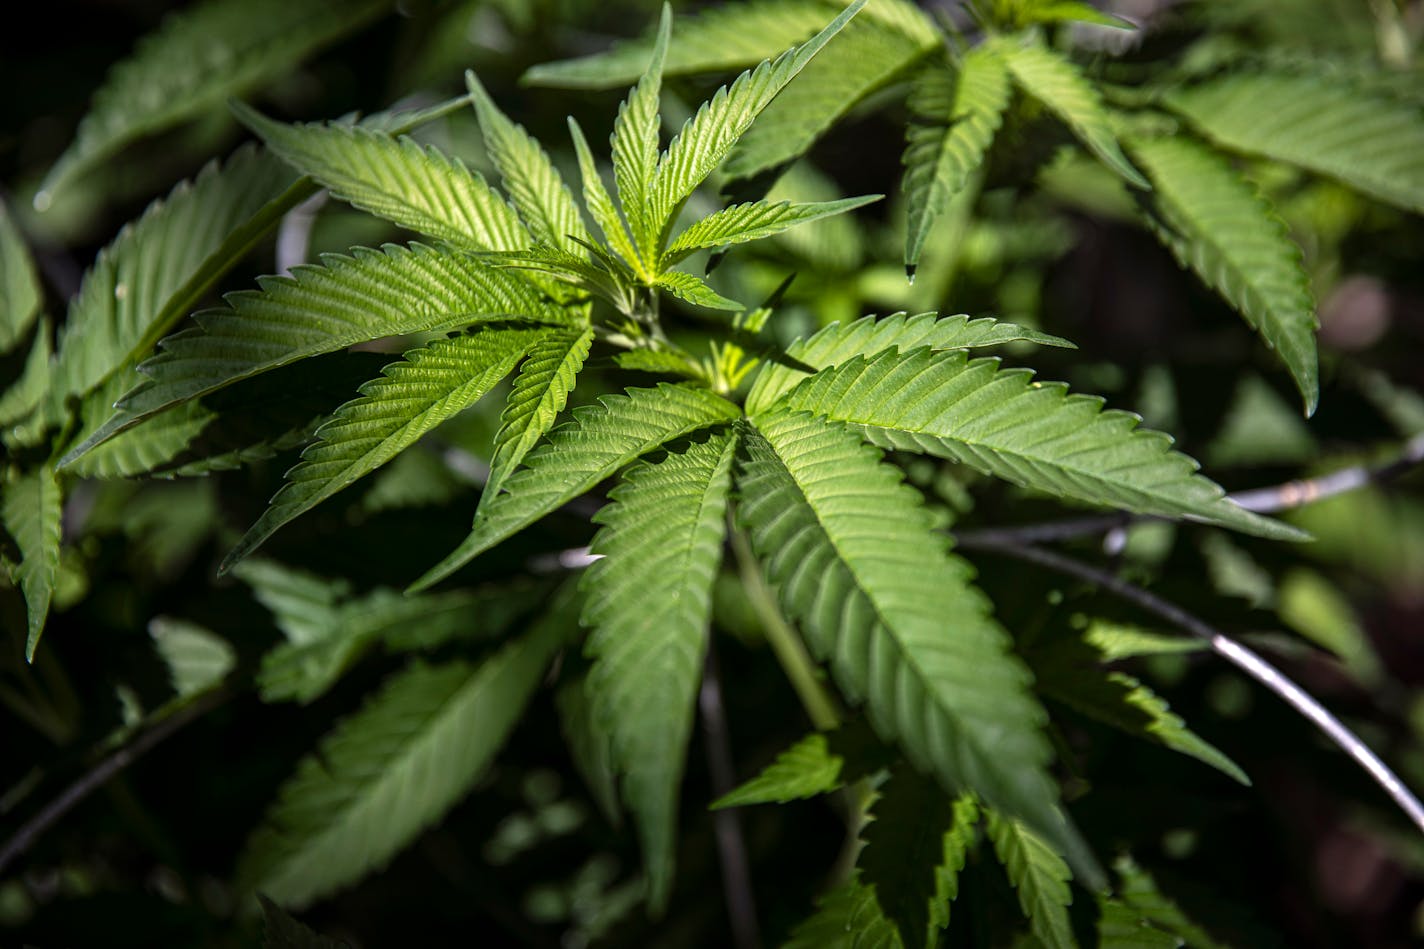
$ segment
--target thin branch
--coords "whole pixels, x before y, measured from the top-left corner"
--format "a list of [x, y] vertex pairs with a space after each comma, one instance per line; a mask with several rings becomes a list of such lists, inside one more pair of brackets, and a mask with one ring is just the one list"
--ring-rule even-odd
[[159, 722], [130, 742], [106, 756], [18, 829], [0, 850], [0, 876], [18, 858], [24, 854], [43, 834], [91, 794], [154, 747], [202, 715], [226, 701], [232, 694], [229, 690], [220, 689], [204, 696]]
[[1194, 636], [1207, 642], [1212, 650], [1277, 695], [1316, 726], [1361, 766], [1385, 791], [1420, 830], [1424, 833], [1424, 806], [1396, 774], [1354, 733], [1316, 700], [1260, 655], [1190, 613], [1144, 589], [1088, 564], [1039, 548], [973, 540], [966, 543], [961, 539], [961, 546], [1001, 554], [1023, 560], [1078, 578], [1119, 596], [1179, 627]]
[[[1360, 464], [1311, 479], [1299, 479], [1272, 486], [1231, 493], [1227, 497], [1245, 510], [1263, 514], [1289, 510], [1369, 485], [1390, 481], [1407, 473], [1424, 462], [1424, 433], [1407, 440], [1398, 457], [1377, 466]], [[1135, 516], [1121, 512], [1017, 526], [997, 527], [957, 531], [953, 534], [961, 544], [1001, 545], [1047, 543], [1106, 533], [1134, 522], [1158, 519], [1151, 516]]]
[[[728, 808], [713, 812], [714, 825], [725, 895], [734, 945], [740, 949], [755, 949], [761, 944], [748, 860], [738, 809]], [[724, 796], [734, 788], [736, 781], [715, 650], [710, 642], [706, 653], [705, 670], [698, 701], [706, 744], [706, 753], [715, 799]]]

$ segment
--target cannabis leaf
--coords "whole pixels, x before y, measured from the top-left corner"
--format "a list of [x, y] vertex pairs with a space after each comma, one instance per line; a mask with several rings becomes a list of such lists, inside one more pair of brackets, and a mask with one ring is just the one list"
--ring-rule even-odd
[[287, 482], [265, 512], [223, 561], [218, 573], [226, 572], [286, 523], [394, 457], [435, 426], [478, 401], [509, 373], [539, 339], [540, 331], [527, 329], [493, 329], [439, 341], [405, 354], [403, 360], [383, 370], [383, 377], [362, 386], [360, 397], [342, 406], [316, 432], [316, 441], [303, 452], [301, 463], [287, 473]]
[[602, 556], [584, 576], [584, 624], [592, 629], [586, 649], [593, 659], [586, 685], [596, 719], [611, 739], [615, 766], [624, 775], [623, 796], [634, 816], [646, 856], [650, 905], [664, 907], [671, 887], [678, 798], [710, 620], [710, 596], [726, 526], [725, 511], [735, 439], [726, 431], [680, 453], [631, 469], [594, 520], [602, 526], [589, 551]]
[[390, 6], [388, 0], [255, 0], [208, 0], [196, 7], [170, 16], [161, 28], [141, 42], [132, 57], [114, 66], [79, 128], [74, 142], [51, 169], [36, 199], [37, 206], [45, 206], [54, 192], [140, 137], [158, 132], [285, 72], [309, 54], [376, 19]]
[[1305, 402], [1306, 415], [1313, 414], [1318, 400], [1318, 371], [1315, 339], [1316, 315], [1302, 254], [1269, 204], [1220, 157], [1185, 138], [1135, 140], [1130, 148], [1152, 179], [1154, 215], [1148, 217], [1150, 225], [1183, 265], [1193, 269], [1232, 304], [1279, 354], [1289, 369]]
[[435, 666], [418, 661], [390, 680], [376, 696], [323, 740], [319, 754], [304, 759], [282, 790], [265, 823], [252, 837], [238, 873], [242, 880], [288, 906], [300, 907], [347, 885], [385, 863], [429, 825], [439, 820], [463, 795], [496, 754], [519, 719], [554, 653], [567, 641], [573, 627], [566, 603], [556, 607], [524, 636], [477, 665], [458, 660]]
[[42, 299], [40, 286], [29, 251], [4, 202], [0, 200], [0, 353], [8, 352], [24, 338], [38, 315]]
[[546, 443], [528, 456], [525, 467], [504, 480], [505, 492], [489, 502], [476, 519], [470, 536], [453, 552], [413, 584], [414, 591], [436, 583], [478, 555], [598, 484], [638, 457], [674, 439], [740, 417], [739, 407], [703, 388], [685, 384], [661, 383], [654, 389], [629, 389], [622, 395], [602, 396], [596, 404], [575, 411], [572, 420], [552, 430]]
[[849, 429], [802, 413], [779, 411], [757, 415], [744, 429], [739, 515], [788, 616], [801, 624], [814, 655], [828, 663], [840, 689], [852, 702], [864, 702], [874, 728], [950, 789], [971, 788], [1054, 835], [1065, 848], [1080, 852], [1056, 808], [1056, 792], [1045, 771], [1050, 752], [1040, 732], [1045, 715], [1027, 690], [1028, 672], [1007, 650], [1007, 637], [988, 615], [988, 605], [967, 581], [968, 566], [948, 553], [946, 539], [930, 530], [928, 516], [915, 492]]
[[62, 489], [51, 466], [45, 465], [25, 474], [12, 474], [0, 496], [0, 517], [19, 550], [21, 561], [10, 568], [11, 579], [23, 592], [27, 607], [28, 620], [25, 658], [32, 663], [54, 592], [59, 564], [62, 526]]
[[1054, 51], [1040, 45], [1023, 45], [1001, 40], [994, 44], [1004, 59], [1016, 83], [1060, 118], [1101, 161], [1130, 184], [1143, 189], [1150, 189], [1151, 185], [1129, 161], [1121, 150], [1098, 92], [1081, 74], [1073, 64]]
[[1072, 875], [1068, 867], [1049, 843], [1019, 820], [989, 810], [985, 813], [988, 835], [1011, 883], [1017, 891], [1020, 904], [1030, 923], [1033, 934], [1046, 949], [1076, 949], [1077, 945], [1067, 911], [1072, 899], [1068, 883]]
[[1381, 201], [1424, 214], [1424, 117], [1415, 105], [1357, 87], [1346, 78], [1301, 72], [1266, 71], [1236, 73], [1170, 93], [1164, 102], [1215, 143], [1235, 151], [1277, 159], [1338, 180]]
[[886, 349], [873, 357], [857, 356], [805, 379], [777, 404], [857, 426], [872, 441], [885, 447], [924, 452], [961, 462], [1011, 482], [1060, 496], [1146, 513], [1218, 524], [1261, 536], [1287, 540], [1301, 536], [1294, 529], [1245, 511], [1226, 498], [1221, 488], [1197, 473], [1194, 460], [1170, 450], [1170, 437], [1138, 428], [1139, 418], [1129, 413], [1103, 410], [1101, 398], [1067, 394], [1066, 385], [1034, 383], [1028, 370], [1000, 369], [997, 359], [971, 359], [963, 352], [939, 352], [923, 347], [906, 353]]
[[945, 209], [951, 198], [965, 187], [972, 173], [980, 166], [998, 128], [1009, 101], [1009, 85], [1006, 67], [992, 44], [980, 44], [964, 56], [953, 74], [942, 68], [928, 68], [917, 78], [908, 103], [915, 120], [907, 126], [907, 145], [903, 159], [905, 169], [903, 189], [907, 206], [905, 261], [908, 273], [913, 276], [932, 224]]
[[235, 113], [284, 161], [329, 189], [335, 197], [399, 225], [457, 246], [481, 250], [515, 250], [527, 245], [530, 238], [515, 213], [480, 175], [434, 148], [375, 129], [338, 123], [317, 123], [293, 126], [273, 121], [241, 104], [233, 105]]

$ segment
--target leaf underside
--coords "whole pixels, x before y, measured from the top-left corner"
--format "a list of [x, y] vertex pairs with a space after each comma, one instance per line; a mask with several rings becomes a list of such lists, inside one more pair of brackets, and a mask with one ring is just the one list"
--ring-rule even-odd
[[633, 814], [646, 857], [652, 907], [663, 907], [672, 886], [678, 799], [710, 622], [711, 588], [721, 556], [734, 438], [725, 431], [683, 452], [631, 469], [595, 519], [602, 526], [589, 551], [602, 557], [585, 573], [583, 623], [592, 629], [585, 651], [594, 659], [585, 685], [600, 725], [611, 737], [615, 765], [623, 776], [622, 795]]

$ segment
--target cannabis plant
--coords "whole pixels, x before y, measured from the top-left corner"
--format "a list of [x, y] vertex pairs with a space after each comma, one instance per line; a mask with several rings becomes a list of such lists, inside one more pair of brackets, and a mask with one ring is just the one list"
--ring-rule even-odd
[[[168, 552], [120, 566], [158, 607], [136, 606], [172, 686], [157, 703], [120, 683], [123, 719], [105, 741], [128, 751], [235, 697], [348, 711], [300, 758], [222, 881], [226, 919], [263, 907], [272, 946], [317, 938], [288, 916], [381, 873], [472, 795], [508, 775], [543, 718], [536, 696], [549, 685], [566, 757], [602, 815], [610, 831], [627, 818], [638, 871], [584, 870], [540, 917], [582, 942], [676, 914], [692, 812], [711, 807], [735, 940], [756, 943], [736, 814], [826, 795], [842, 813], [843, 853], [798, 871], [821, 896], [779, 924], [791, 946], [933, 946], [973, 931], [983, 943], [1102, 946], [1217, 945], [1131, 856], [1130, 831], [1071, 813], [1094, 785], [1120, 779], [1082, 747], [1112, 729], [1180, 753], [1245, 786], [1247, 770], [1187, 725], [1124, 661], [1150, 670], [1199, 648], [1225, 658], [1302, 710], [1371, 772], [1423, 830], [1424, 813], [1405, 786], [1353, 733], [1252, 649], [1134, 583], [1170, 570], [1129, 550], [1128, 578], [1035, 545], [1042, 541], [1200, 525], [1212, 576], [1266, 574], [1245, 550], [1288, 563], [1309, 532], [1268, 515], [1340, 489], [1334, 484], [1230, 495], [1142, 419], [1016, 363], [1082, 373], [1072, 341], [1044, 332], [1031, 304], [1018, 321], [955, 311], [1018, 253], [1036, 301], [1058, 218], [1035, 199], [1144, 228], [1275, 353], [1310, 417], [1322, 390], [1314, 296], [1366, 211], [1326, 229], [1295, 175], [1321, 176], [1405, 213], [1424, 211], [1424, 115], [1388, 72], [1232, 47], [1230, 25], [1186, 19], [1177, 49], [1084, 66], [1069, 42], [1133, 27], [1084, 3], [1004, 0], [938, 17], [903, 0], [760, 0], [660, 18], [647, 38], [528, 71], [535, 86], [632, 87], [615, 112], [606, 163], [583, 131], [608, 116], [568, 117], [568, 150], [514, 109], [485, 69], [465, 71], [466, 94], [419, 107], [293, 125], [237, 100], [385, 12], [385, 4], [209, 2], [174, 18], [109, 77], [73, 142], [35, 193], [31, 225], [133, 143], [223, 105], [256, 138], [157, 200], [96, 256], [55, 335], [16, 215], [0, 215], [0, 339], [15, 380], [1, 398], [7, 572], [23, 600], [25, 677], [58, 661], [43, 635], [51, 613], [84, 602], [107, 549]], [[887, 212], [878, 193], [851, 198], [802, 159], [866, 102], [883, 108], [904, 99], [903, 178]], [[750, 644], [812, 729], [786, 746], [778, 712], [759, 712], [771, 763], [744, 784], [731, 780], [723, 709], [743, 680], [719, 670], [718, 653]], [[300, 232], [330, 199], [352, 208], [346, 228], [400, 241], [327, 253], [208, 303], [271, 231]], [[535, 817], [486, 827], [471, 848], [497, 866], [585, 821], [531, 767], [522, 792]], [[1083, 580], [1190, 634], [1182, 640], [1126, 621], [1113, 609], [994, 562], [1005, 553]], [[77, 716], [30, 685], [6, 704], [63, 746], [76, 738]], [[1040, 511], [1051, 501], [1111, 512], [1021, 528], [974, 528], [979, 510]], [[1025, 922], [959, 897], [988, 863], [1006, 871]], [[1301, 424], [1263, 381], [1263, 408], [1224, 451]], [[1423, 411], [1382, 374], [1359, 381], [1410, 435]], [[1279, 593], [1279, 612], [1304, 631], [1340, 603], [1308, 579], [1314, 600]], [[665, 78], [745, 70], [692, 108]], [[1366, 644], [1331, 647], [1366, 685], [1381, 675]], [[701, 709], [713, 794], [688, 762]], [[2, 869], [76, 798], [0, 850]], [[993, 226], [997, 258], [976, 269], [971, 236]], [[414, 36], [451, 28], [456, 15], [422, 10]], [[1216, 584], [1276, 607], [1274, 585]], [[245, 534], [226, 536], [223, 510], [251, 512]], [[883, 279], [877, 240], [904, 271]], [[1424, 456], [1417, 434], [1391, 476]], [[450, 532], [450, 511], [473, 519], [463, 540]], [[250, 499], [285, 468], [265, 508]], [[402, 523], [394, 541], [375, 530], [384, 515]], [[503, 22], [538, 31], [514, 3]], [[1302, 251], [1303, 220], [1325, 237]]]

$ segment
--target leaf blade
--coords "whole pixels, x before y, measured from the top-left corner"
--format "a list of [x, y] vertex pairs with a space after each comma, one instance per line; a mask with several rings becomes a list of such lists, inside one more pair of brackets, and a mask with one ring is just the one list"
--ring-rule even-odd
[[712, 584], [721, 555], [735, 438], [727, 431], [677, 454], [632, 469], [610, 495], [611, 501], [594, 519], [602, 525], [589, 553], [603, 556], [584, 574], [584, 624], [592, 629], [585, 651], [593, 660], [586, 683], [595, 715], [611, 738], [614, 760], [623, 777], [622, 791], [639, 833], [650, 883], [649, 902], [656, 912], [665, 905], [672, 886], [679, 796], [710, 622]]
[[629, 388], [624, 394], [604, 396], [597, 403], [575, 411], [572, 420], [552, 430], [546, 443], [526, 456], [526, 465], [505, 480], [505, 492], [491, 501], [483, 514], [476, 518], [471, 534], [458, 548], [414, 583], [410, 589], [418, 591], [440, 580], [486, 550], [595, 486], [631, 461], [672, 439], [740, 417], [739, 407], [705, 389], [689, 385], [663, 383], [652, 389]]
[[1149, 225], [1182, 265], [1190, 268], [1232, 304], [1286, 365], [1304, 401], [1307, 416], [1313, 414], [1318, 401], [1318, 369], [1315, 334], [1318, 320], [1302, 253], [1267, 200], [1211, 151], [1182, 138], [1135, 141], [1129, 146], [1154, 183], [1153, 200], [1161, 219], [1149, 219]]
[[537, 686], [550, 659], [570, 636], [573, 618], [557, 608], [526, 635], [475, 667], [459, 660], [434, 667], [418, 661], [394, 677], [359, 712], [340, 723], [322, 742], [320, 756], [306, 757], [282, 789], [264, 823], [249, 840], [238, 877], [288, 906], [302, 907], [382, 866], [459, 800], [501, 747]]
[[49, 612], [58, 574], [62, 530], [63, 492], [52, 466], [46, 464], [5, 484], [0, 503], [0, 514], [21, 555], [21, 561], [11, 569], [11, 578], [20, 588], [25, 598], [27, 615], [26, 662], [32, 662]]
[[1171, 449], [1169, 436], [1137, 428], [1139, 417], [1116, 410], [1103, 411], [1101, 399], [1068, 393], [1066, 385], [1034, 383], [1028, 370], [1000, 370], [996, 359], [970, 359], [962, 352], [937, 353], [922, 347], [905, 354], [886, 350], [869, 360], [860, 355], [808, 378], [780, 400], [782, 405], [855, 425], [877, 444], [944, 457], [1008, 481], [1054, 495], [1149, 514], [1215, 524], [1274, 539], [1299, 539], [1299, 531], [1237, 507], [1217, 484], [1198, 474], [1196, 461]]

